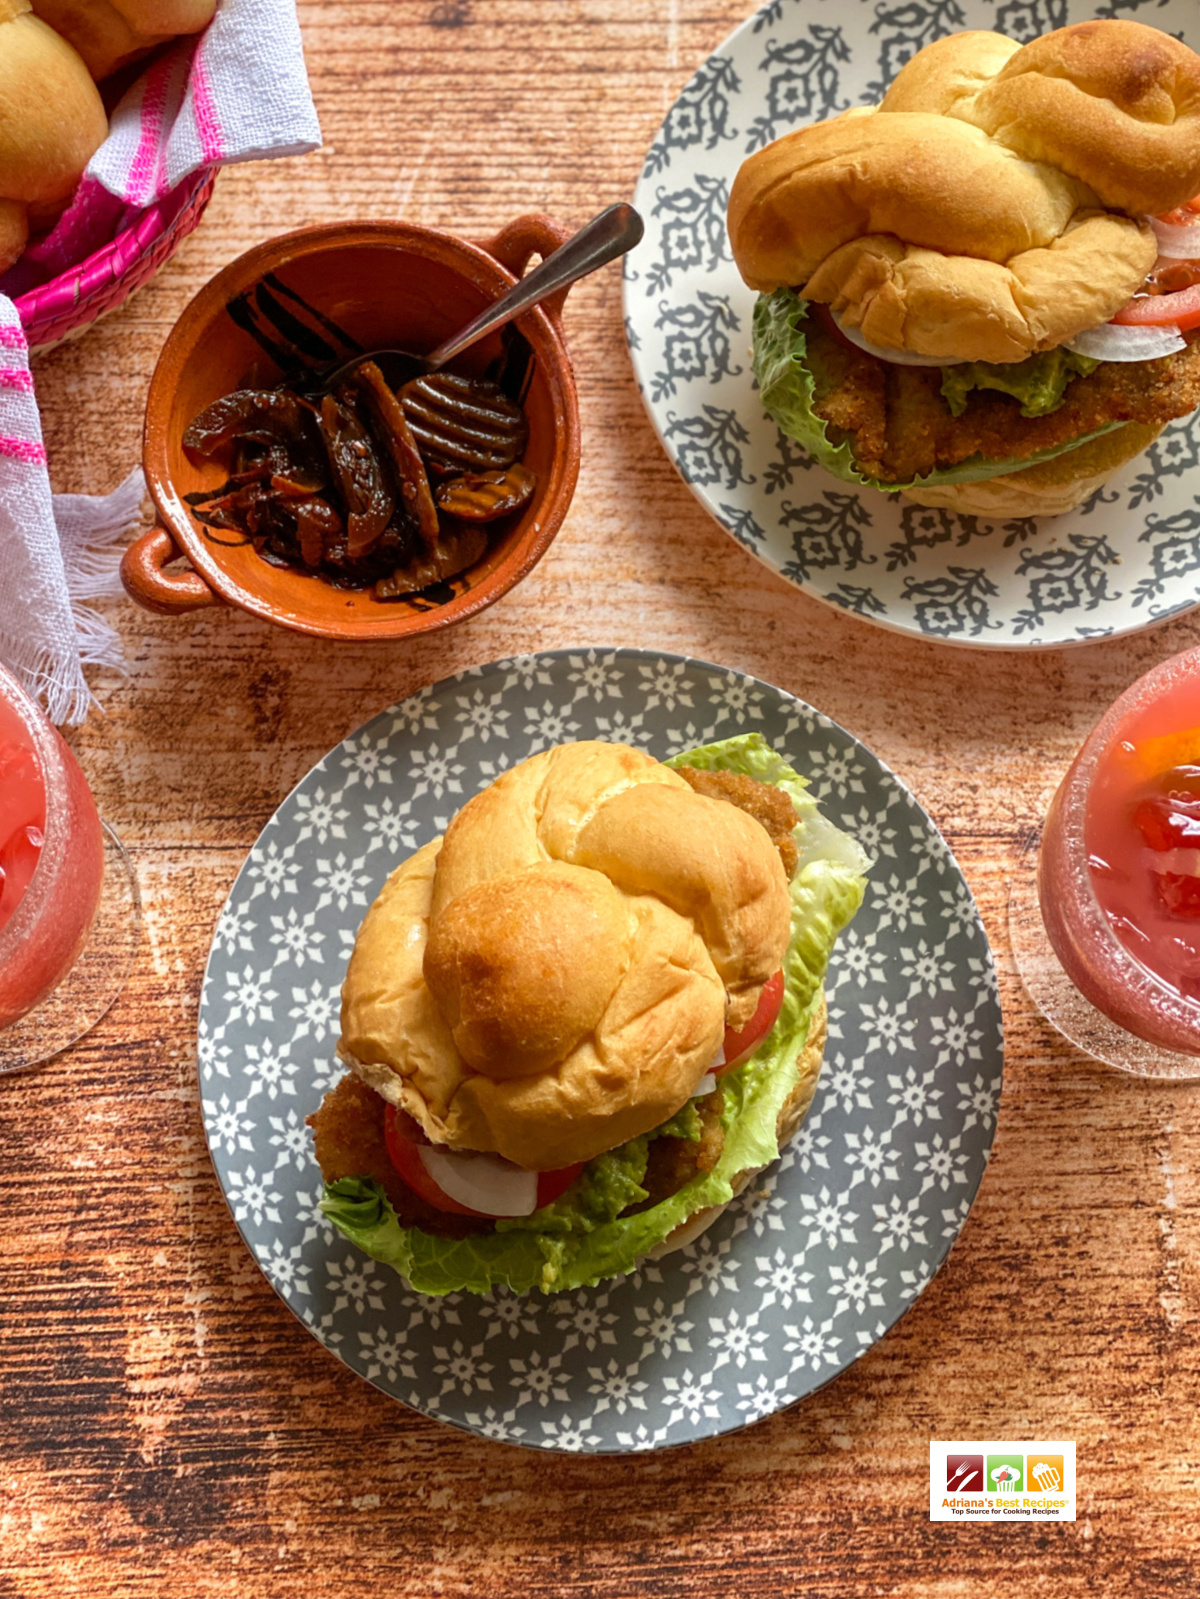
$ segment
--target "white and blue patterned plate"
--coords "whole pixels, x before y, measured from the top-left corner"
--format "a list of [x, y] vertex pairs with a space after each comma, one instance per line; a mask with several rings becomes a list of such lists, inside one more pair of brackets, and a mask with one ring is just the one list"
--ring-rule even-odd
[[[1001, 1020], [990, 953], [972, 898], [944, 841], [906, 788], [850, 735], [798, 700], [751, 677], [689, 659], [626, 649], [585, 649], [512, 659], [460, 673], [377, 716], [322, 760], [284, 801], [248, 856], [218, 922], [200, 1003], [200, 1082], [205, 1126], [216, 1174], [244, 1239], [276, 1291], [327, 1348], [384, 1392], [427, 1414], [486, 1437], [551, 1449], [617, 1452], [673, 1445], [731, 1431], [794, 1402], [827, 1382], [884, 1334], [929, 1282], [962, 1227], [988, 1158], [1002, 1080]], [[467, 798], [529, 754], [567, 739], [607, 739], [642, 746], [658, 757], [755, 729], [809, 777], [827, 815], [858, 837], [875, 861], [864, 906], [840, 941], [828, 976], [829, 1042], [815, 1102], [798, 1139], [699, 1242], [626, 1278], [572, 1294], [424, 1297], [343, 1241], [316, 1208], [321, 1183], [304, 1120], [342, 1073], [335, 1060], [340, 985], [359, 922], [394, 865], [443, 829]]]
[[1023, 42], [1074, 20], [1131, 15], [1200, 46], [1200, 12], [1191, 0], [867, 0], [771, 0], [708, 59], [679, 96], [651, 147], [633, 200], [648, 223], [644, 241], [625, 261], [626, 331], [639, 388], [665, 450], [701, 502], [737, 541], [804, 592], [887, 627], [962, 644], [1004, 647], [1064, 645], [1137, 630], [1200, 604], [1200, 412], [1170, 425], [1153, 445], [1075, 512], [1057, 518], [998, 520], [927, 508], [838, 481], [819, 467], [764, 414], [750, 373], [751, 316], [754, 298], [734, 268], [724, 222], [731, 183], [744, 157], [791, 129], [877, 99], [901, 67], [924, 43], [963, 28], [994, 29]]

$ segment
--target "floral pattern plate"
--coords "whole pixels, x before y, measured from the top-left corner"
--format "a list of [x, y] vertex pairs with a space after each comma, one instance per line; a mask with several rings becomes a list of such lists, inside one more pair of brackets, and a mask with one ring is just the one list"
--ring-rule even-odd
[[[942, 838], [905, 787], [852, 737], [808, 706], [756, 679], [686, 658], [620, 649], [553, 652], [472, 668], [380, 714], [323, 759], [280, 806], [243, 865], [218, 924], [202, 990], [199, 1069], [205, 1127], [218, 1179], [246, 1243], [277, 1292], [327, 1349], [382, 1390], [427, 1414], [487, 1437], [551, 1449], [606, 1452], [653, 1449], [731, 1431], [812, 1393], [870, 1347], [920, 1294], [962, 1227], [988, 1158], [1002, 1079], [1001, 1021], [989, 948], [970, 894]], [[563, 740], [596, 738], [633, 743], [661, 758], [711, 740], [755, 729], [807, 774], [828, 815], [860, 839], [875, 861], [864, 906], [839, 943], [828, 978], [829, 1042], [815, 1102], [799, 1137], [699, 1242], [630, 1276], [565, 1296], [422, 1297], [337, 1235], [316, 1208], [321, 1180], [304, 1120], [335, 1080], [340, 982], [360, 919], [396, 862], [443, 829], [467, 798], [524, 757]]]
[[877, 99], [902, 66], [924, 43], [961, 28], [994, 29], [1023, 42], [1074, 20], [1131, 15], [1200, 46], [1197, 0], [929, 0], [771, 0], [712, 55], [682, 91], [650, 149], [633, 200], [648, 222], [645, 240], [625, 261], [626, 333], [640, 390], [660, 439], [685, 481], [726, 531], [772, 569], [809, 594], [887, 627], [962, 644], [1007, 647], [1064, 645], [1139, 629], [1200, 604], [1200, 412], [1170, 425], [1153, 445], [1075, 512], [1056, 518], [1002, 520], [928, 509], [832, 478], [765, 416], [752, 381], [750, 349], [753, 296], [734, 268], [724, 222], [730, 187], [743, 158], [791, 129]]

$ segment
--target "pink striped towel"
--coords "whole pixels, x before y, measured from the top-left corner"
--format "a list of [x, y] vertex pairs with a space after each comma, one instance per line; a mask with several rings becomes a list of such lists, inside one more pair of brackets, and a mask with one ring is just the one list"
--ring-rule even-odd
[[44, 703], [55, 721], [82, 720], [91, 702], [81, 663], [119, 665], [119, 640], [107, 622], [82, 602], [112, 592], [116, 574], [111, 549], [114, 540], [138, 519], [145, 485], [139, 468], [109, 497], [51, 496], [39, 416], [33, 393], [25, 335], [11, 300], [0, 299], [0, 656]]
[[87, 174], [123, 201], [143, 205], [160, 198], [196, 170], [223, 164], [306, 153], [320, 146], [320, 132], [307, 81], [294, 0], [222, 0], [212, 22], [201, 38], [181, 40], [142, 75], [115, 109], [108, 138], [90, 164]]
[[[197, 170], [242, 161], [305, 153], [320, 145], [320, 133], [304, 66], [294, 0], [220, 0], [213, 21], [200, 37], [184, 39], [153, 61], [116, 107], [107, 139], [93, 159], [74, 200], [51, 233], [31, 246], [3, 282], [5, 292], [16, 295], [79, 263], [128, 223], [129, 211], [152, 204]], [[43, 701], [55, 721], [82, 721], [93, 701], [82, 666], [121, 663], [119, 637], [106, 620], [80, 601], [120, 594], [118, 538], [138, 521], [145, 486], [138, 468], [108, 497], [52, 496], [22, 324], [10, 299], [0, 292], [0, 656]]]

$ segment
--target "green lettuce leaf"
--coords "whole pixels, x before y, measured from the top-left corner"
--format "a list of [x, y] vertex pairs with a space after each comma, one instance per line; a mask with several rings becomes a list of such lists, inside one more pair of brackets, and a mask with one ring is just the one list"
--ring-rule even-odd
[[1051, 350], [1033, 354], [1020, 362], [1003, 364], [970, 362], [942, 368], [943, 379], [941, 391], [953, 416], [961, 416], [966, 409], [969, 395], [975, 388], [1000, 391], [1021, 400], [1021, 416], [1032, 418], [1050, 414], [1062, 404], [1068, 384], [1077, 377], [1088, 375], [1101, 364], [1099, 360], [1079, 355], [1061, 346]]
[[697, 1210], [727, 1202], [739, 1173], [767, 1165], [777, 1157], [776, 1126], [779, 1110], [795, 1084], [797, 1059], [804, 1045], [835, 938], [857, 910], [865, 889], [866, 858], [857, 843], [822, 816], [804, 781], [757, 733], [703, 747], [666, 763], [741, 772], [786, 789], [796, 808], [799, 864], [792, 881], [792, 934], [785, 960], [785, 997], [775, 1028], [750, 1060], [722, 1080], [724, 1146], [717, 1165], [659, 1204], [623, 1217], [622, 1210], [647, 1198], [642, 1186], [651, 1138], [664, 1135], [692, 1137], [688, 1106], [662, 1126], [592, 1160], [566, 1195], [529, 1217], [500, 1220], [493, 1231], [453, 1241], [401, 1226], [381, 1187], [370, 1179], [348, 1178], [326, 1185], [320, 1207], [342, 1234], [372, 1257], [395, 1268], [419, 1292], [437, 1295], [459, 1290], [483, 1293], [502, 1283], [521, 1293], [535, 1287], [547, 1292], [575, 1289], [623, 1273]]
[[793, 289], [785, 288], [758, 297], [753, 314], [753, 366], [764, 408], [786, 434], [797, 441], [828, 471], [839, 479], [893, 493], [920, 485], [981, 481], [1024, 469], [1067, 452], [1124, 424], [1116, 421], [1070, 441], [1028, 456], [999, 460], [974, 456], [954, 467], [937, 470], [905, 483], [883, 482], [858, 470], [850, 443], [833, 444], [826, 435], [827, 424], [814, 412], [815, 379], [809, 363], [806, 338], [801, 324], [807, 317], [807, 304]]
[[836, 937], [857, 911], [865, 890], [866, 856], [856, 841], [825, 818], [808, 789], [808, 783], [756, 732], [699, 748], [668, 760], [666, 766], [740, 772], [787, 791], [799, 818], [796, 840], [800, 858], [790, 886], [793, 906], [791, 939], [785, 961], [785, 994], [780, 1017], [764, 1048], [799, 1028], [803, 1017], [806, 1036], [808, 1015], [818, 995]]

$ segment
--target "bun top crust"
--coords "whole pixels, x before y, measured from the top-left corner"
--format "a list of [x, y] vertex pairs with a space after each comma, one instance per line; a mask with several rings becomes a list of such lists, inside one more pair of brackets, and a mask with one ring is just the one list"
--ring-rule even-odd
[[879, 107], [856, 109], [786, 136], [747, 159], [734, 182], [728, 220], [735, 261], [748, 284], [763, 293], [787, 285], [827, 304], [878, 345], [956, 360], [1015, 361], [1107, 320], [1132, 296], [1156, 257], [1156, 243], [1142, 213], [1169, 210], [1200, 191], [1200, 57], [1176, 40], [1139, 22], [1110, 20], [1066, 27], [1022, 47], [994, 33], [964, 32], [928, 44], [901, 70]]
[[179, 35], [196, 33], [207, 26], [216, 11], [216, 0], [32, 0], [34, 11], [71, 43], [83, 58], [93, 78], [99, 80], [163, 42]]
[[1029, 160], [1048, 163], [1088, 184], [1106, 207], [1136, 214], [1164, 212], [1193, 197], [1200, 186], [1200, 58], [1184, 44], [1164, 32], [1134, 21], [1113, 19], [1079, 23], [1034, 40], [1013, 54], [996, 77], [956, 113]]
[[761, 825], [732, 804], [699, 796], [674, 772], [627, 746], [580, 742], [526, 760], [466, 804], [441, 839], [426, 846], [393, 873], [362, 924], [343, 989], [341, 1055], [354, 1072], [415, 1118], [434, 1142], [500, 1154], [530, 1169], [554, 1169], [593, 1157], [663, 1122], [687, 1100], [712, 1061], [726, 1026], [749, 1022], [764, 984], [780, 967], [790, 934], [790, 895], [778, 853]]

